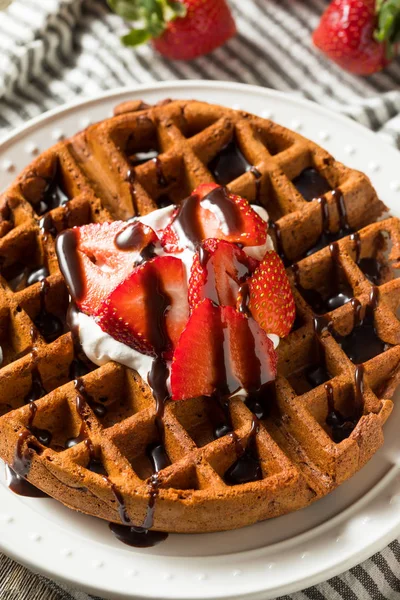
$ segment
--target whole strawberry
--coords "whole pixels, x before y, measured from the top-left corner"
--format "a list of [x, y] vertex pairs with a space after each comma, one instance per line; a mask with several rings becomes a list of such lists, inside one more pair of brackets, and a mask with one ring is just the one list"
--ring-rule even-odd
[[400, 4], [395, 0], [334, 0], [328, 7], [324, 13], [317, 28], [313, 34], [313, 42], [323, 53], [345, 70], [358, 75], [369, 75], [381, 70], [392, 60], [396, 53], [398, 38], [400, 31]]
[[236, 34], [236, 26], [228, 6], [225, 0], [108, 0], [110, 7], [124, 18], [136, 22], [138, 26], [122, 38], [123, 43], [130, 46], [136, 46], [151, 39], [154, 46], [160, 53], [168, 58], [178, 60], [190, 60], [210, 52], [224, 43], [231, 37]]

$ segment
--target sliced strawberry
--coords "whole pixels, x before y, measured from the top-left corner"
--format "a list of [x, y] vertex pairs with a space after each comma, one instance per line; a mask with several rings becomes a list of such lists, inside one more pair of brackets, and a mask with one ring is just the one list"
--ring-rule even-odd
[[[141, 257], [140, 253], [147, 247], [158, 240], [152, 228], [137, 222], [129, 224], [122, 221], [116, 221], [111, 223], [91, 224], [75, 228], [62, 233], [57, 238], [57, 254], [61, 269], [73, 298], [80, 310], [91, 315], [96, 315], [101, 302], [114, 288], [130, 274]], [[69, 267], [70, 261], [66, 260], [68, 240], [73, 242], [74, 247], [73, 251], [78, 267], [74, 270], [79, 272], [79, 278], [81, 282], [79, 294], [74, 293], [75, 289], [74, 282], [78, 276], [77, 272], [73, 273]], [[131, 234], [127, 250], [123, 250], [116, 245], [116, 240], [127, 238], [127, 234]]]
[[[267, 333], [273, 333], [281, 337], [288, 335], [295, 319], [295, 304], [289, 281], [282, 261], [274, 251], [268, 251], [263, 260], [248, 281], [249, 297], [248, 306], [253, 317]], [[243, 303], [243, 298], [239, 297], [239, 304]]]
[[97, 320], [102, 329], [108, 333], [115, 339], [141, 352], [152, 355], [162, 355], [167, 358], [172, 355], [173, 350], [187, 322], [188, 316], [187, 286], [185, 267], [180, 259], [169, 256], [162, 256], [153, 259], [136, 268], [103, 302], [100, 307]]
[[206, 239], [214, 238], [240, 244], [244, 246], [258, 246], [266, 244], [267, 234], [267, 224], [251, 207], [245, 199], [229, 192], [226, 188], [213, 183], [199, 185], [189, 197], [183, 200], [177, 211], [173, 214], [171, 222], [165, 229], [162, 238], [162, 243], [167, 249], [176, 251], [183, 233], [186, 238], [186, 242], [180, 242], [195, 248]]
[[171, 369], [171, 381], [172, 399], [177, 400], [196, 397], [203, 395], [211, 396], [215, 390], [218, 377], [215, 351], [217, 342], [217, 338], [221, 336], [220, 309], [209, 300], [204, 300], [194, 310], [180, 338], [174, 353]]
[[221, 240], [209, 239], [203, 242], [193, 260], [189, 285], [189, 305], [192, 310], [203, 298], [210, 298], [214, 303], [226, 306], [235, 306], [240, 284], [248, 278], [258, 265], [258, 261], [248, 256], [235, 244]]
[[206, 298], [195, 308], [180, 338], [174, 354], [171, 370], [171, 383], [172, 399], [179, 400], [196, 397], [203, 395], [210, 396], [216, 393], [228, 396], [243, 387], [250, 392], [260, 389], [263, 385], [276, 377], [276, 354], [272, 343], [264, 332], [253, 319], [249, 319], [231, 307], [218, 307]]
[[221, 307], [223, 323], [229, 332], [229, 339], [230, 357], [232, 365], [232, 371], [240, 383], [240, 387], [253, 392], [258, 391], [263, 385], [276, 378], [277, 368], [277, 355], [272, 342], [254, 319], [248, 318], [230, 306]]

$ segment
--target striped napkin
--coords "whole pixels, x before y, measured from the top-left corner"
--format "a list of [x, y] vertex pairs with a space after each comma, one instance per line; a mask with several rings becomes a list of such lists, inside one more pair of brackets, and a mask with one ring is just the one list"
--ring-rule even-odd
[[[327, 3], [321, 0], [230, 0], [239, 31], [236, 37], [210, 55], [185, 63], [168, 61], [153, 52], [149, 45], [133, 51], [122, 46], [118, 38], [124, 31], [124, 24], [118, 16], [110, 13], [102, 0], [15, 0], [5, 9], [10, 0], [0, 1], [0, 38], [0, 138], [27, 120], [72, 99], [96, 95], [106, 90], [125, 85], [175, 79], [214, 79], [241, 82], [269, 87], [303, 96], [347, 115], [377, 132], [391, 143], [400, 146], [400, 62], [396, 61], [384, 72], [365, 79], [353, 77], [326, 60], [313, 49], [309, 37]], [[285, 600], [400, 600], [400, 543], [396, 540], [380, 553], [344, 574], [319, 585], [285, 597]], [[0, 600], [90, 600], [89, 596], [80, 591], [74, 591], [32, 573], [5, 556], [0, 554]]]

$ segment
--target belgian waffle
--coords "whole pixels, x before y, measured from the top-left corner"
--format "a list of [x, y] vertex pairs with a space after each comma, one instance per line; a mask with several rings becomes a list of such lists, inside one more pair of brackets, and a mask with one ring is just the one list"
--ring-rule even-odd
[[[298, 509], [325, 495], [359, 470], [383, 443], [382, 426], [392, 410], [391, 397], [400, 378], [400, 324], [396, 314], [400, 304], [400, 281], [393, 270], [400, 266], [400, 221], [394, 218], [375, 222], [385, 210], [366, 176], [335, 161], [326, 151], [290, 130], [247, 113], [193, 101], [166, 101], [154, 107], [131, 101], [117, 108], [114, 116], [53, 147], [36, 159], [1, 197], [0, 250], [1, 274], [0, 337], [3, 359], [0, 371], [0, 456], [33, 485], [72, 508], [117, 523], [171, 532], [204, 532], [233, 529]], [[166, 404], [164, 413], [165, 447], [170, 463], [156, 474], [148, 450], [157, 443], [156, 410], [151, 391], [135, 372], [113, 362], [97, 368], [81, 355], [74, 331], [67, 324], [68, 293], [56, 260], [54, 240], [57, 233], [72, 226], [145, 214], [170, 202], [177, 204], [199, 184], [214, 180], [268, 210], [277, 249], [286, 262], [296, 301], [297, 317], [292, 333], [280, 343], [278, 373], [275, 388], [270, 390], [264, 406], [249, 406], [236, 398], [228, 402], [234, 433], [214, 439], [211, 399], [201, 398]], [[258, 460], [257, 480], [233, 485], [227, 474], [242, 460]], [[370, 336], [371, 356], [360, 356], [351, 345], [363, 329]], [[354, 300], [335, 309], [336, 293], [346, 294]], [[260, 417], [257, 428], [251, 409]]]

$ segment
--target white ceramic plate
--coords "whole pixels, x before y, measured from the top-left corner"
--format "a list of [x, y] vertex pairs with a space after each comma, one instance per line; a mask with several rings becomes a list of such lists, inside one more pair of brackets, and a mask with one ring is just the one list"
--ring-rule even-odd
[[[270, 598], [302, 589], [344, 571], [381, 549], [400, 533], [400, 441], [397, 422], [400, 410], [397, 405], [385, 428], [385, 444], [362, 471], [327, 497], [299, 512], [233, 532], [199, 535], [172, 535], [162, 544], [154, 548], [139, 550], [122, 545], [114, 538], [105, 522], [78, 514], [50, 499], [27, 499], [16, 496], [0, 483], [0, 549], [35, 570], [84, 590], [109, 598], [207, 599], [226, 598]], [[266, 89], [231, 83], [185, 81], [116, 90], [97, 99], [73, 104], [47, 114], [17, 131], [0, 145], [0, 189], [5, 188], [20, 170], [36, 155], [64, 136], [68, 136], [92, 122], [109, 116], [117, 103], [132, 98], [140, 98], [150, 103], [166, 97], [193, 98], [243, 109], [275, 120], [285, 126], [295, 129], [324, 146], [343, 162], [368, 173], [382, 198], [394, 213], [400, 214], [400, 154], [377, 136], [359, 125], [307, 101]]]

